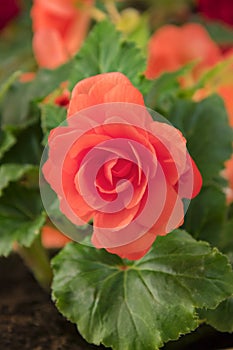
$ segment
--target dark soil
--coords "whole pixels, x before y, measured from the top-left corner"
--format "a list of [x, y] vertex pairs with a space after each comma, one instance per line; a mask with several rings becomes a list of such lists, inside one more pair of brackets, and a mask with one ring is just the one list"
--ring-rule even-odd
[[75, 326], [67, 321], [57, 310], [51, 300], [49, 295], [40, 288], [37, 283], [17, 255], [12, 255], [6, 259], [0, 259], [0, 350], [86, 350], [103, 349], [103, 348], [90, 345], [85, 342], [77, 332]]
[[[59, 313], [52, 302], [49, 295], [40, 288], [19, 257], [15, 255], [12, 255], [6, 259], [0, 258], [0, 350], [100, 350], [106, 348], [87, 344], [78, 333], [74, 325], [70, 323], [62, 316]], [[169, 342], [163, 350], [209, 350], [229, 348], [233, 349], [233, 335], [218, 333], [211, 328], [206, 326], [198, 329], [198, 331], [181, 338], [178, 342]]]

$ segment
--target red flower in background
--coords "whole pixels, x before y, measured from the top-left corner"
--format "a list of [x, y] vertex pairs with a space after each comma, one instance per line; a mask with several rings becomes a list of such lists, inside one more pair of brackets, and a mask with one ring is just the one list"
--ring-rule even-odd
[[20, 11], [19, 0], [0, 0], [0, 30], [1, 30], [13, 19], [18, 15]]
[[208, 18], [216, 20], [220, 20], [228, 24], [233, 25], [233, 1], [231, 0], [197, 0], [198, 9], [200, 13], [201, 13]]
[[148, 63], [146, 73], [147, 78], [152, 79], [157, 77], [162, 73], [177, 70], [186, 64], [192, 61], [197, 61], [197, 64], [194, 69], [193, 73], [195, 77], [199, 76], [204, 69], [218, 62], [221, 56], [221, 53], [218, 47], [210, 37], [206, 30], [200, 24], [190, 23], [179, 27], [172, 25], [165, 25], [156, 31], [150, 40], [149, 45], [149, 50]]
[[61, 107], [68, 108], [70, 100], [70, 96], [71, 94], [69, 90], [68, 89], [68, 82], [66, 81], [67, 82], [62, 82], [59, 87], [45, 98], [43, 102], [47, 104], [48, 103], [57, 105]]
[[90, 19], [89, 13], [89, 9], [93, 2], [93, 0], [34, 0], [34, 2], [31, 13], [34, 34], [33, 41], [33, 48], [35, 56], [39, 66], [52, 69], [64, 63], [76, 53], [80, 47], [87, 31]]

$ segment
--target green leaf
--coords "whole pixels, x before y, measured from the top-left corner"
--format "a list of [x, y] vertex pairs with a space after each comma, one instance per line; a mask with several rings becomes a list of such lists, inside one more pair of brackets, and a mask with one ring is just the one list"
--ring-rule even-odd
[[233, 297], [231, 297], [220, 303], [216, 309], [212, 310], [207, 310], [203, 309], [199, 311], [200, 318], [204, 319], [205, 322], [218, 330], [222, 332], [228, 332], [232, 333], [233, 331]]
[[228, 255], [233, 265], [233, 241], [232, 237], [233, 227], [233, 218], [229, 219], [231, 220], [226, 221], [222, 231], [222, 234], [219, 241], [218, 245], [223, 252]]
[[45, 214], [43, 211], [39, 191], [35, 189], [28, 189], [22, 186], [15, 184], [11, 184], [4, 192], [3, 196], [0, 199], [0, 255], [7, 256], [11, 251], [14, 243], [16, 242], [21, 245], [26, 247], [30, 246], [40, 231], [45, 222]]
[[98, 23], [91, 32], [75, 58], [75, 62], [71, 72], [71, 88], [79, 81], [88, 77], [103, 73], [116, 71], [124, 74], [129, 78], [133, 85], [140, 89], [141, 92], [144, 92], [150, 82], [146, 81], [142, 75], [146, 68], [146, 60], [141, 51], [137, 48], [135, 44], [131, 42], [123, 41], [119, 32], [115, 28], [113, 24], [107, 21], [103, 21]]
[[13, 164], [4, 164], [0, 166], [0, 196], [2, 195], [3, 189], [7, 187], [10, 182], [13, 182], [19, 180], [25, 174], [31, 170], [35, 168], [35, 167], [31, 165]]
[[117, 350], [156, 350], [165, 342], [171, 339], [177, 339], [180, 334], [185, 334], [196, 328], [198, 324], [195, 308], [214, 308], [223, 300], [231, 295], [233, 291], [233, 273], [226, 257], [221, 254], [215, 249], [211, 249], [207, 243], [196, 241], [184, 231], [177, 230], [166, 236], [157, 238], [154, 245], [148, 254], [139, 261], [131, 262], [119, 258], [104, 251], [74, 243], [69, 244], [53, 259], [52, 264], [54, 272], [53, 291], [53, 297], [59, 310], [70, 320], [76, 324], [83, 337], [88, 341], [95, 344], [103, 344]]
[[10, 131], [6, 130], [1, 130], [0, 128], [0, 160], [3, 157], [4, 153], [8, 151], [16, 142], [16, 138], [14, 136]]
[[218, 186], [204, 186], [198, 196], [192, 200], [189, 207], [185, 218], [185, 222], [184, 226], [186, 230], [195, 236], [196, 238], [208, 241], [211, 245], [216, 246], [221, 249], [220, 243], [223, 239], [222, 232], [226, 217], [227, 211], [226, 200], [226, 196]]
[[8, 76], [17, 70], [31, 71], [35, 69], [35, 62], [32, 53], [32, 34], [30, 16], [30, 9], [31, 5], [29, 1], [20, 3], [21, 9], [20, 17], [19, 15], [12, 25], [8, 25], [7, 30], [1, 32], [0, 49], [0, 83], [5, 80]]
[[63, 107], [58, 106], [56, 105], [44, 104], [42, 105], [41, 106], [41, 124], [44, 135], [43, 142], [42, 140], [43, 145], [46, 145], [48, 141], [48, 137], [50, 130], [60, 125], [66, 118], [67, 110]]
[[196, 198], [191, 201], [185, 220], [184, 228], [194, 236], [207, 241], [213, 245], [221, 249], [220, 244], [223, 227], [227, 212], [226, 199], [223, 190], [225, 183], [221, 176], [221, 171], [224, 167], [224, 162], [231, 156], [232, 150], [232, 131], [228, 124], [228, 118], [221, 98], [216, 95], [213, 95], [208, 98], [198, 103], [193, 102], [185, 99], [178, 99], [169, 113], [169, 120], [182, 131], [187, 140], [187, 147], [191, 155], [194, 159], [201, 173], [203, 180], [203, 188], [200, 194]]
[[23, 84], [17, 81], [9, 87], [2, 102], [1, 101], [0, 109], [1, 107], [2, 123], [3, 127], [10, 126], [15, 129], [20, 128], [24, 128], [34, 122], [36, 118], [35, 109], [32, 114], [31, 104], [30, 104], [34, 97], [31, 90], [31, 83]]
[[233, 31], [232, 27], [222, 22], [211, 20], [212, 21], [207, 21], [204, 17], [197, 15], [196, 15], [191, 18], [191, 20], [201, 24], [201, 25], [205, 27], [212, 39], [218, 44], [224, 46], [232, 46], [233, 42]]
[[190, 72], [193, 67], [193, 63], [189, 63], [178, 70], [173, 72], [168, 72], [163, 74], [153, 81], [152, 85], [145, 99], [145, 103], [147, 107], [154, 109], [159, 110], [164, 113], [168, 113], [173, 105], [175, 100], [182, 92], [182, 88], [178, 79]]
[[60, 66], [54, 70], [42, 69], [39, 70], [38, 73], [32, 83], [30, 83], [30, 87], [31, 93], [34, 99], [38, 100], [45, 97], [60, 86], [61, 83], [67, 81], [71, 73], [71, 69], [73, 66], [74, 62], [71, 58], [71, 60], [65, 64]]
[[213, 95], [198, 103], [183, 99], [178, 99], [169, 113], [168, 118], [177, 128], [181, 130], [187, 140], [187, 148], [197, 164], [202, 175], [204, 184], [207, 184], [215, 180], [220, 180], [220, 172], [224, 167], [224, 162], [231, 157], [232, 149], [232, 130], [229, 126], [228, 119], [222, 99], [218, 95]]
[[211, 22], [206, 23], [205, 21], [205, 26], [210, 35], [214, 41], [221, 45], [230, 46], [232, 46], [233, 44], [233, 29], [229, 26], [222, 24], [224, 23], [215, 22], [209, 23]]
[[5, 81], [0, 85], [0, 102], [1, 100], [5, 95], [8, 90], [13, 83], [20, 77], [21, 73], [22, 72], [17, 71], [15, 72]]
[[31, 164], [38, 165], [40, 162], [43, 149], [41, 144], [42, 136], [42, 131], [39, 124], [37, 123], [30, 126], [25, 129], [20, 130], [17, 135], [17, 141], [13, 147], [11, 147], [9, 151], [5, 153], [2, 162], [5, 163]]
[[[145, 54], [147, 53], [147, 47], [148, 41], [150, 37], [149, 22], [149, 17], [147, 13], [142, 14], [140, 15], [138, 11], [132, 8], [129, 8], [122, 11], [121, 14], [120, 29], [119, 26], [119, 22], [118, 24], [118, 28], [124, 35], [128, 41], [133, 41], [137, 46], [138, 47], [142, 49]], [[133, 26], [131, 27], [133, 21], [135, 21]]]
[[[233, 332], [233, 317], [232, 319], [233, 311], [233, 297], [227, 299], [218, 305], [216, 309], [212, 310], [206, 309], [199, 310], [200, 317], [204, 319], [206, 323], [210, 325], [220, 331], [225, 332]], [[233, 226], [233, 219], [231, 218], [230, 220], [226, 220], [222, 226], [220, 233], [219, 231], [218, 239], [215, 243], [218, 248], [227, 255], [233, 265], [233, 242], [232, 238]], [[211, 238], [211, 233], [208, 237]]]
[[39, 102], [53, 91], [58, 88], [61, 83], [65, 81], [69, 78], [70, 70], [71, 65], [72, 67], [72, 59], [70, 62], [54, 70], [41, 69], [38, 73], [33, 81], [29, 83], [24, 83], [16, 82], [11, 86], [6, 94], [1, 106], [2, 122], [3, 126], [11, 126], [15, 128], [24, 128], [29, 125], [33, 123], [38, 116], [38, 111], [35, 106], [39, 100]]
[[170, 112], [168, 117], [171, 122], [182, 131], [187, 140], [187, 146], [190, 153], [194, 159], [201, 173], [203, 180], [203, 188], [200, 194], [196, 198], [192, 200], [186, 215], [184, 227], [187, 231], [191, 233], [194, 237], [205, 240], [221, 249], [220, 243], [227, 213], [226, 198], [223, 192], [225, 185], [224, 179], [221, 176], [221, 171], [224, 167], [224, 162], [232, 155], [232, 130], [229, 126], [228, 119], [223, 103], [220, 97], [216, 95], [213, 95], [198, 103], [193, 102], [185, 99], [178, 99], [174, 104]]

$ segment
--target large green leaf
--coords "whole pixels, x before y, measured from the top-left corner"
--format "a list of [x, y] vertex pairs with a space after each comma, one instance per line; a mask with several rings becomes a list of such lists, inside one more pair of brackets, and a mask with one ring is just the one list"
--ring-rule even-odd
[[221, 97], [214, 95], [198, 103], [195, 103], [186, 99], [177, 99], [168, 115], [169, 120], [182, 131], [187, 140], [187, 145], [188, 149], [198, 166], [202, 176], [204, 185], [202, 190], [198, 197], [192, 200], [185, 219], [185, 229], [200, 239], [206, 240], [210, 243], [220, 248], [219, 244], [227, 212], [226, 200], [222, 188], [226, 186], [220, 172], [224, 167], [224, 162], [231, 156], [232, 150], [232, 131], [228, 124], [228, 119]]
[[[222, 220], [223, 212], [222, 207], [219, 208], [220, 200], [220, 196], [216, 202], [217, 197], [214, 198], [214, 202], [207, 195], [206, 202], [206, 207], [208, 207], [207, 211], [213, 209], [212, 216], [212, 223], [211, 221], [211, 217], [209, 217], [209, 222], [207, 221], [201, 231], [200, 237], [205, 239], [213, 243], [223, 252], [227, 255], [233, 265], [233, 242], [232, 238], [233, 226], [233, 218], [228, 219], [225, 212], [225, 220]], [[213, 310], [209, 310], [203, 309], [199, 311], [200, 317], [204, 319], [206, 323], [210, 324], [213, 327], [220, 331], [229, 332], [233, 332], [233, 297], [231, 297], [221, 303], [217, 308]], [[200, 200], [200, 206], [204, 207], [205, 203]], [[221, 227], [219, 224], [217, 218], [221, 218]], [[220, 211], [217, 212], [218, 206]], [[196, 217], [199, 222], [198, 215], [197, 217]]]
[[207, 310], [203, 309], [199, 311], [200, 318], [202, 318], [205, 322], [218, 330], [222, 332], [228, 332], [232, 333], [233, 331], [233, 297], [231, 297], [219, 304], [217, 308], [213, 310]]
[[230, 158], [232, 151], [232, 130], [229, 126], [228, 119], [222, 99], [218, 95], [213, 95], [198, 103], [195, 103], [189, 100], [183, 99], [178, 99], [169, 113], [168, 117], [171, 122], [182, 131], [187, 140], [187, 146], [190, 153], [196, 162], [202, 174], [204, 184], [207, 184], [215, 180], [220, 178], [220, 172], [224, 167], [224, 161]]
[[142, 75], [146, 68], [146, 58], [143, 56], [141, 51], [137, 48], [135, 44], [131, 42], [123, 41], [120, 33], [116, 31], [114, 25], [107, 21], [104, 21], [97, 24], [91, 32], [77, 55], [75, 59], [75, 63], [72, 68], [71, 75], [71, 85], [72, 87], [79, 81], [85, 78], [102, 73], [118, 71], [125, 74], [137, 88], [139, 88], [142, 93], [150, 82], [146, 81]]
[[59, 310], [70, 320], [76, 324], [81, 334], [87, 341], [97, 344], [103, 344], [117, 350], [156, 350], [165, 342], [171, 339], [177, 339], [180, 334], [185, 334], [196, 328], [198, 324], [195, 308], [214, 308], [224, 299], [231, 295], [233, 291], [233, 273], [226, 257], [222, 255], [215, 249], [211, 249], [207, 243], [196, 241], [184, 231], [177, 230], [164, 237], [158, 237], [154, 245], [148, 254], [139, 261], [131, 262], [122, 259], [105, 251], [73, 243], [69, 244], [53, 259], [52, 264], [54, 272], [53, 291], [53, 297]]
[[30, 188], [30, 189], [24, 187], [16, 184], [11, 184], [4, 192], [3, 196], [0, 199], [0, 255], [7, 256], [12, 249], [14, 242], [18, 242], [19, 244], [27, 247], [30, 246], [33, 241], [39, 233], [45, 221], [45, 215], [42, 211], [42, 204], [38, 190]]

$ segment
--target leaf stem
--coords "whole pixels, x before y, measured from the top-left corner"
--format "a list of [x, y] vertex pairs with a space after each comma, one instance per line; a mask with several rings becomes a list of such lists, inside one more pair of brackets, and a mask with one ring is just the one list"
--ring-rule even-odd
[[45, 249], [42, 245], [40, 235], [34, 241], [30, 247], [25, 247], [17, 245], [16, 250], [27, 266], [31, 271], [38, 282], [46, 291], [49, 291], [50, 289], [52, 278], [52, 271], [48, 255]]

